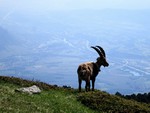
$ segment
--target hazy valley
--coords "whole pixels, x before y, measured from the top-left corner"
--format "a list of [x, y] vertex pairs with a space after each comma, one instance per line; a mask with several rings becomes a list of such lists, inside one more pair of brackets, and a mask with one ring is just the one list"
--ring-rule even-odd
[[149, 20], [150, 16], [148, 11], [142, 10], [135, 11], [117, 10], [76, 11], [60, 12], [52, 12], [30, 13], [15, 11], [15, 10], [10, 12], [4, 11], [0, 11], [0, 54], [1, 52], [0, 61], [0, 75], [7, 75], [21, 77], [29, 79], [33, 79], [43, 81], [51, 84], [64, 85], [68, 85], [72, 87], [77, 88], [78, 87], [77, 76], [76, 71], [79, 64], [83, 62], [90, 61], [95, 61], [98, 56], [98, 54], [89, 47], [92, 45], [99, 45], [103, 47], [106, 52], [107, 58], [110, 65], [108, 68], [101, 68], [101, 72], [97, 78], [96, 83], [96, 88], [102, 90], [112, 93], [114, 93], [118, 91], [125, 94], [132, 93], [145, 92], [149, 92], [150, 86], [150, 49], [150, 35], [149, 30], [150, 22]]

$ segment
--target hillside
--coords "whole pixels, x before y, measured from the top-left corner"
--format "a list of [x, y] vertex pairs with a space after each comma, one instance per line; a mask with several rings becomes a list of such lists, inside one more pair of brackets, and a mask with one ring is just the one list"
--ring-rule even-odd
[[[35, 113], [42, 113], [40, 112], [47, 113], [85, 113], [108, 112], [112, 113], [113, 112], [135, 113], [136, 112], [145, 113], [150, 112], [150, 106], [149, 104], [139, 103], [135, 101], [127, 100], [114, 95], [111, 95], [105, 92], [99, 91], [90, 92], [86, 93], [87, 92], [78, 93], [76, 89], [67, 89], [47, 84], [42, 82], [36, 81], [23, 80], [23, 79], [12, 77], [0, 76], [0, 111], [3, 112], [9, 112], [13, 113], [20, 112], [24, 112], [26, 113], [30, 111], [30, 112]], [[30, 86], [33, 85], [33, 84], [39, 86], [42, 91], [40, 94], [37, 94], [31, 95], [23, 93], [15, 92], [15, 89], [22, 87]]]

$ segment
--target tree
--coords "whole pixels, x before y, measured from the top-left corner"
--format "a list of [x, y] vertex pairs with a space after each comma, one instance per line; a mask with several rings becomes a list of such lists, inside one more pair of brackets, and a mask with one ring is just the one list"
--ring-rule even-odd
[[123, 96], [120, 92], [117, 92], [114, 94], [120, 97], [124, 97]]

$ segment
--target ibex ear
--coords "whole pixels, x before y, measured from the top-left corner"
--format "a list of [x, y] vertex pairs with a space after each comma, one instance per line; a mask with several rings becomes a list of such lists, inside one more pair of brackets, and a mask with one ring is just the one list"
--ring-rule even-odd
[[102, 53], [105, 58], [106, 56], [105, 52], [103, 48], [99, 46], [95, 46], [98, 48], [99, 48]]
[[94, 51], [95, 49], [101, 58], [103, 55], [98, 48], [91, 46], [92, 49], [93, 47]]

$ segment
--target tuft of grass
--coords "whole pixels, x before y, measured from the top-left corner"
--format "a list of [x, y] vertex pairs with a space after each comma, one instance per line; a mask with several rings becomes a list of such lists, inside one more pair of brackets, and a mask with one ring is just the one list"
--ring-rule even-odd
[[124, 99], [117, 96], [108, 94], [109, 93], [98, 91], [94, 91], [96, 92], [91, 92], [83, 93], [79, 94], [78, 99], [78, 101], [81, 101], [81, 103], [87, 106], [92, 109], [96, 110], [100, 112], [104, 112], [104, 111], [108, 113], [114, 113], [112, 112], [119, 113], [146, 113], [150, 112], [150, 106], [147, 104], [141, 103], [137, 103], [139, 102]]

